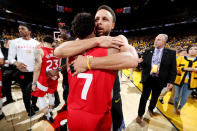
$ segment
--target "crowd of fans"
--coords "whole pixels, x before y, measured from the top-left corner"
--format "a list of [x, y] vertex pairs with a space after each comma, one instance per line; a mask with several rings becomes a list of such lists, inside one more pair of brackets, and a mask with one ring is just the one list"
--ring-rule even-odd
[[[178, 35], [178, 36], [169, 37], [169, 39], [167, 43], [166, 42], [166, 47], [173, 49], [177, 49], [184, 48], [184, 49], [188, 47], [186, 46], [193, 44], [197, 44], [196, 38], [197, 36], [197, 34], [191, 34], [185, 35], [184, 32], [182, 36]], [[133, 46], [135, 47], [139, 54], [143, 53], [145, 50], [146, 49], [153, 46], [154, 40], [154, 36], [151, 35], [151, 36], [134, 37], [128, 38], [129, 39], [129, 43]]]

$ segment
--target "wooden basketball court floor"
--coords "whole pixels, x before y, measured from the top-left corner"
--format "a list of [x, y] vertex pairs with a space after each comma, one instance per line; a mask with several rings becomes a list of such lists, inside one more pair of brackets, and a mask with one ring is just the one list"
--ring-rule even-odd
[[[138, 107], [141, 94], [141, 92], [137, 87], [136, 89], [135, 85], [125, 76], [129, 74], [128, 70], [123, 70], [124, 74], [122, 76], [121, 88], [121, 92], [123, 107], [123, 111], [125, 122], [126, 127], [126, 131], [174, 131], [178, 130], [193, 131], [197, 131], [197, 106], [195, 100], [189, 100], [189, 104], [185, 105], [192, 110], [190, 111], [184, 111], [190, 109], [184, 109], [181, 113], [180, 117], [173, 115], [171, 106], [167, 104], [167, 100], [168, 100], [170, 95], [169, 93], [165, 96], [164, 101], [166, 104], [161, 105], [158, 101], [157, 107], [158, 105], [159, 110], [156, 108], [155, 110], [159, 115], [153, 118], [152, 119], [146, 111], [143, 121], [140, 125], [136, 123], [135, 119], [137, 116]], [[43, 114], [39, 112], [30, 120], [26, 113], [22, 99], [22, 95], [21, 91], [19, 87], [12, 87], [12, 92], [13, 98], [17, 101], [3, 107], [3, 111], [5, 114], [7, 116], [0, 121], [0, 131], [25, 131], [30, 129], [30, 126], [33, 131], [53, 131], [53, 129], [48, 122], [44, 121], [39, 121], [39, 119]], [[58, 88], [61, 104], [53, 112], [55, 117], [57, 110], [59, 110], [63, 104], [61, 79], [60, 78]], [[133, 75], [136, 86], [137, 84], [141, 89], [139, 82], [140, 76], [140, 72], [134, 72]], [[191, 119], [183, 119], [190, 113]], [[181, 115], [183, 111], [183, 116]], [[5, 101], [5, 98], [2, 99]], [[181, 120], [181, 125], [180, 123]]]

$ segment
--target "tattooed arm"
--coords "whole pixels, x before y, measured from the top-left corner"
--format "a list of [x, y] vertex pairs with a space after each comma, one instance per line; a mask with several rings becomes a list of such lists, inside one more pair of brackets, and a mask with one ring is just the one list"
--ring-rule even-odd
[[34, 70], [33, 77], [33, 81], [32, 90], [34, 90], [35, 92], [36, 83], [40, 74], [42, 63], [42, 57], [44, 56], [44, 52], [39, 48], [36, 48], [34, 52], [35, 60]]

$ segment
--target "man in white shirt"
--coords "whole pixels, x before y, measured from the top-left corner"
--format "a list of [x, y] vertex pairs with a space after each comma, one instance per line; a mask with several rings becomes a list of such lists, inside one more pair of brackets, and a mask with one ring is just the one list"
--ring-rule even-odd
[[[5, 116], [3, 112], [2, 111], [2, 77], [1, 66], [0, 68], [0, 120], [4, 118]], [[4, 57], [1, 51], [1, 47], [0, 50], [0, 66], [3, 65], [4, 61]]]
[[[23, 96], [23, 101], [27, 112], [29, 117], [33, 116], [35, 113], [35, 112], [39, 110], [37, 106], [36, 105], [37, 99], [36, 97], [32, 97], [32, 99], [30, 93], [31, 93], [31, 89], [33, 77], [34, 61], [34, 51], [36, 47], [40, 44], [39, 42], [31, 38], [31, 27], [27, 25], [23, 24], [20, 24], [18, 29], [21, 37], [11, 41], [8, 55], [8, 59], [11, 64], [15, 65], [20, 72], [19, 78], [20, 77], [19, 83], [22, 90]], [[31, 100], [32, 100], [32, 106], [30, 106]], [[17, 56], [17, 60], [15, 59]]]

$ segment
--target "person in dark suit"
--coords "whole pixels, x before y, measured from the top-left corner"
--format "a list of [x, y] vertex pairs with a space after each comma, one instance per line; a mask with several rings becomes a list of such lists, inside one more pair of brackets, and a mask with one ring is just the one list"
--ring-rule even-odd
[[154, 44], [154, 48], [151, 48], [145, 51], [143, 55], [142, 59], [140, 59], [140, 63], [142, 67], [142, 77], [141, 81], [143, 85], [142, 95], [141, 96], [138, 111], [138, 115], [136, 119], [137, 124], [142, 122], [143, 114], [144, 116], [147, 101], [152, 90], [152, 95], [148, 110], [151, 117], [155, 116], [155, 114], [153, 111], [156, 105], [159, 96], [163, 87], [172, 88], [173, 86], [174, 81], [176, 77], [176, 52], [172, 50], [165, 47], [165, 45], [169, 37], [165, 34], [159, 34], [155, 39]]

